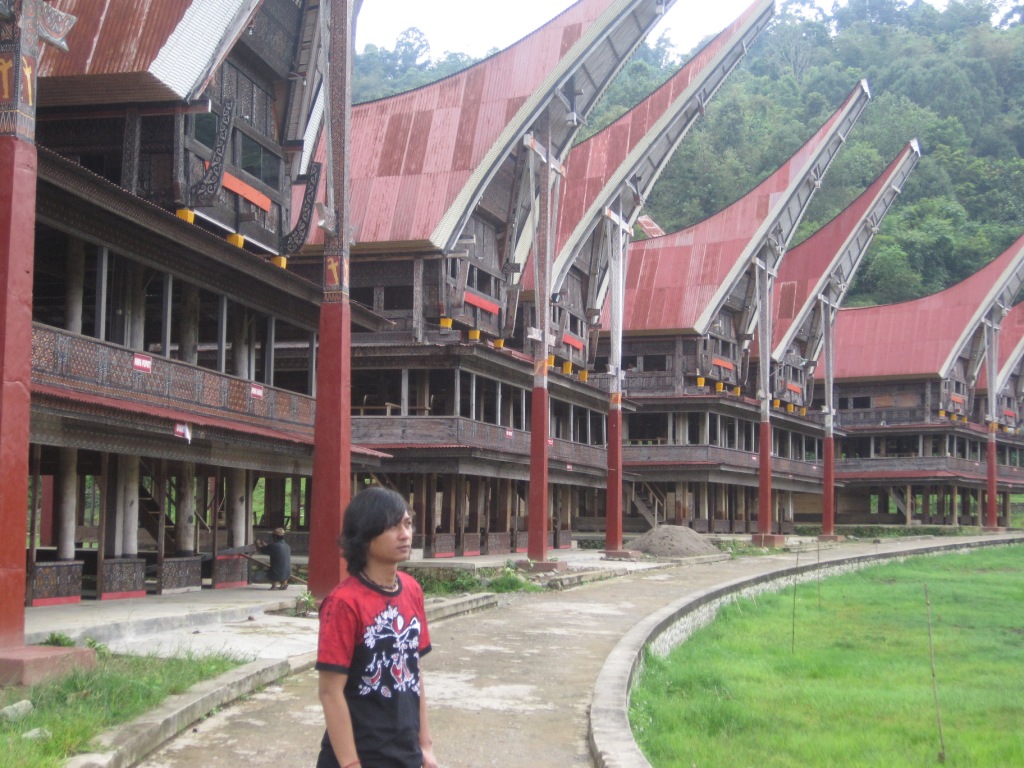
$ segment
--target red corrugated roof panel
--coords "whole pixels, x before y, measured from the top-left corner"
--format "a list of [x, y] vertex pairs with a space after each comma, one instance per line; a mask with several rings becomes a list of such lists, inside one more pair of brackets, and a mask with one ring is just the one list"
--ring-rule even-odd
[[796, 318], [804, 309], [808, 301], [817, 301], [821, 279], [831, 271], [833, 262], [851, 235], [860, 227], [865, 216], [871, 209], [879, 194], [891, 181], [892, 177], [910, 152], [916, 152], [916, 148], [908, 145], [889, 165], [881, 175], [852, 203], [831, 221], [800, 244], [787, 252], [781, 263], [774, 288], [773, 301], [773, 349], [781, 343]]
[[[657, 238], [632, 243], [629, 249], [625, 291], [623, 331], [635, 333], [673, 331], [704, 333], [706, 329], [696, 327], [699, 320], [722, 289], [744, 267], [739, 262], [759, 230], [775, 209], [776, 204], [786, 200], [793, 184], [803, 182], [806, 163], [816, 154], [847, 106], [845, 103], [784, 165], [748, 194], [721, 212], [689, 228]], [[604, 326], [610, 326], [607, 301], [604, 310]]]
[[[544, 26], [501, 52], [449, 78], [417, 90], [354, 107], [352, 119], [351, 223], [355, 240], [360, 243], [391, 242], [425, 244], [466, 183], [522, 104], [537, 90], [564, 55], [612, 4], [614, 0], [581, 0]], [[309, 243], [323, 243], [323, 231], [312, 227]], [[303, 189], [295, 187], [293, 210], [298, 211]], [[323, 163], [325, 148], [322, 138], [314, 158]]]
[[155, 101], [191, 98], [197, 94], [259, 4], [251, 0], [57, 0], [52, 4], [60, 10], [76, 16], [77, 20], [67, 36], [68, 52], [63, 52], [43, 45], [39, 69], [41, 106]]
[[862, 308], [845, 308], [838, 311], [835, 329], [835, 380], [945, 375], [944, 366], [975, 318], [980, 307], [993, 288], [1003, 282], [1005, 271], [1022, 262], [1024, 235], [1009, 249], [973, 275], [955, 286], [927, 297], [897, 304]]
[[67, 37], [68, 49], [66, 53], [43, 45], [39, 73], [40, 77], [116, 74], [146, 72], [194, 0], [60, 0], [51, 4], [58, 9], [76, 16], [77, 20]]
[[[612, 124], [572, 149], [566, 163], [566, 176], [559, 206], [555, 253], [560, 252], [575, 229], [615, 171], [626, 163], [627, 158], [650, 133], [655, 125], [722, 51], [733, 44], [733, 37], [761, 7], [755, 2], [738, 18], [706, 45], [674, 75], [653, 93]], [[532, 290], [532, 269], [524, 269], [523, 287]]]

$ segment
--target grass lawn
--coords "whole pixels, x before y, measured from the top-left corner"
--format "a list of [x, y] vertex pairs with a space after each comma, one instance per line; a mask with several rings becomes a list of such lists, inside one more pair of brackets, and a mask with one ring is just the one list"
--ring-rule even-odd
[[[244, 663], [245, 659], [224, 655], [199, 656], [187, 654], [172, 658], [113, 656], [100, 647], [97, 668], [87, 671], [75, 671], [63, 679], [27, 688], [0, 688], [0, 708], [28, 698], [35, 708], [26, 718], [14, 722], [0, 721], [0, 768], [55, 768], [63, 765], [67, 757], [89, 751], [90, 742], [106, 729], [129, 720], [157, 706], [169, 695], [184, 692], [195, 683], [212, 678]], [[36, 729], [45, 729], [49, 737], [36, 740], [26, 739], [22, 735]]]
[[[820, 581], [809, 583], [777, 593], [743, 600], [722, 609], [717, 619], [663, 659], [648, 654], [643, 675], [631, 699], [630, 718], [636, 740], [655, 768], [683, 767], [864, 766], [937, 766], [944, 742], [944, 765], [968, 768], [1024, 766], [1024, 547], [1014, 546], [964, 554], [918, 557]], [[925, 598], [926, 585], [931, 607], [931, 629], [942, 741], [939, 730], [929, 642], [929, 610]]]

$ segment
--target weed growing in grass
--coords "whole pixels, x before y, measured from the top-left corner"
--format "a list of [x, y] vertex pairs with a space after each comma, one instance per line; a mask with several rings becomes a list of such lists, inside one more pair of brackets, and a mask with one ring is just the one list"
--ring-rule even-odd
[[734, 558], [742, 556], [761, 556], [772, 553], [764, 547], [756, 546], [749, 541], [738, 540], [734, 539], [727, 540], [715, 540], [714, 545], [722, 551], [730, 555]]
[[632, 694], [630, 717], [636, 739], [653, 766], [714, 765], [889, 767], [935, 765], [940, 748], [930, 663], [927, 611], [921, 585], [927, 583], [931, 602], [935, 661], [947, 766], [994, 767], [1024, 764], [1024, 733], [1019, 716], [1024, 709], [1024, 616], [1018, 608], [1024, 600], [1024, 553], [1020, 546], [930, 557], [917, 557], [822, 581], [820, 606], [815, 581], [797, 587], [796, 634], [793, 640], [791, 589], [724, 606], [715, 620], [664, 659], [648, 656], [640, 683]]
[[295, 617], [306, 617], [318, 610], [315, 596], [307, 589], [297, 597], [295, 602], [294, 613]]
[[73, 647], [76, 645], [75, 641], [66, 634], [61, 632], [51, 632], [41, 644], [46, 646], [65, 647]]
[[[89, 751], [90, 742], [106, 729], [127, 721], [155, 707], [169, 695], [182, 693], [196, 683], [214, 677], [248, 661], [232, 654], [198, 655], [188, 653], [172, 658], [114, 656], [102, 644], [96, 643], [98, 663], [93, 670], [77, 670], [62, 678], [25, 689], [0, 689], [0, 708], [27, 697], [33, 703], [33, 711], [21, 721], [0, 723], [0, 768], [54, 768], [74, 754]], [[30, 740], [22, 738], [22, 734], [37, 728], [45, 729], [50, 735], [48, 739]]]

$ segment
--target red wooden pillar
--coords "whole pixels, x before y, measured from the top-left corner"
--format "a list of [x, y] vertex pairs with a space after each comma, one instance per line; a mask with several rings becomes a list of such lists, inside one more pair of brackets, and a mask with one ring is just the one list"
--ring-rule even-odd
[[529, 494], [527, 555], [530, 560], [536, 562], [544, 562], [546, 558], [548, 503], [548, 415], [549, 411], [548, 394], [546, 382], [547, 359], [535, 362], [535, 367], [544, 366], [544, 371], [539, 374], [535, 373], [535, 380], [542, 377], [546, 380], [543, 384], [536, 384], [532, 390], [531, 419], [531, 452]]
[[759, 480], [757, 537], [772, 535], [771, 525], [773, 512], [772, 499], [772, 426], [769, 419], [763, 417], [759, 427]]
[[[994, 420], [989, 422], [988, 428], [987, 453], [987, 480], [985, 513], [983, 526], [988, 529], [994, 529], [998, 527], [998, 495], [997, 472], [997, 448], [996, 433], [998, 429], [998, 425]], [[990, 393], [990, 397], [995, 396]]]
[[5, 532], [0, 539], [0, 648], [19, 647], [24, 643], [24, 606], [26, 591], [25, 543], [27, 532], [26, 506], [28, 483], [32, 294], [35, 224], [36, 175], [36, 149], [34, 144], [14, 136], [0, 136], [0, 296], [0, 370], [2, 374], [0, 393], [0, 526]]
[[822, 538], [835, 536], [834, 450], [834, 436], [830, 432], [824, 439], [823, 445], [824, 449], [822, 519]]
[[608, 473], [606, 499], [606, 532], [605, 549], [609, 552], [621, 551], [623, 547], [623, 492], [622, 469], [622, 424], [621, 393], [617, 392], [612, 394], [608, 417], [607, 454]]
[[345, 575], [346, 570], [338, 545], [344, 511], [351, 497], [351, 311], [349, 289], [349, 153], [351, 126], [351, 49], [353, 22], [350, 3], [330, 3], [331, 25], [328, 58], [328, 104], [324, 118], [328, 128], [328, 199], [329, 205], [324, 254], [324, 296], [320, 311], [316, 406], [314, 430], [313, 481], [310, 528], [309, 588], [315, 597], [323, 599]]
[[338, 543], [344, 509], [351, 495], [350, 442], [351, 427], [350, 414], [351, 393], [348, 366], [348, 319], [351, 306], [346, 302], [325, 302], [321, 307], [317, 378], [317, 392], [314, 437], [312, 503], [310, 521], [309, 572], [309, 589], [318, 598], [325, 597], [346, 574]]

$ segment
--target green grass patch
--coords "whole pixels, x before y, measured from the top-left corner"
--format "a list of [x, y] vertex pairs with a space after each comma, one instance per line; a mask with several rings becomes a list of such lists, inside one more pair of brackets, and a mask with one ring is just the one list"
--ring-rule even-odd
[[[247, 662], [243, 658], [227, 654], [202, 655], [185, 654], [169, 659], [146, 656], [113, 656], [103, 646], [96, 644], [98, 663], [94, 669], [85, 671], [77, 670], [61, 679], [26, 688], [15, 687], [0, 689], [0, 708], [28, 698], [33, 704], [33, 711], [23, 719], [14, 722], [0, 721], [0, 768], [55, 768], [62, 765], [69, 756], [89, 751], [92, 740], [109, 728], [126, 722], [159, 705], [167, 696], [184, 692], [194, 684], [217, 676]], [[36, 729], [44, 729], [50, 737], [36, 740], [25, 739], [22, 735]]]
[[540, 591], [539, 587], [520, 574], [513, 564], [500, 568], [470, 569], [443, 569], [410, 567], [406, 570], [417, 579], [427, 596], [442, 596], [478, 592], [489, 592]]
[[791, 766], [898, 767], [936, 765], [941, 747], [933, 686], [925, 584], [931, 601], [931, 627], [946, 766], [974, 767], [1024, 765], [1024, 548], [1017, 546], [930, 557], [917, 557], [860, 571], [737, 602], [721, 609], [717, 619], [663, 659], [650, 654], [630, 705], [630, 720], [637, 742], [655, 768], [682, 766]]
[[718, 539], [713, 542], [716, 547], [724, 553], [730, 554], [734, 558], [744, 556], [761, 556], [773, 553], [763, 547], [755, 545], [748, 539]]
[[[936, 537], [970, 536], [981, 535], [982, 529], [977, 526], [960, 526], [920, 525], [912, 526], [890, 525], [836, 525], [834, 529], [836, 534], [855, 539], [878, 539], [927, 536]], [[794, 531], [796, 535], [814, 537], [820, 535], [822, 528], [820, 524], [801, 524], [795, 526]]]

